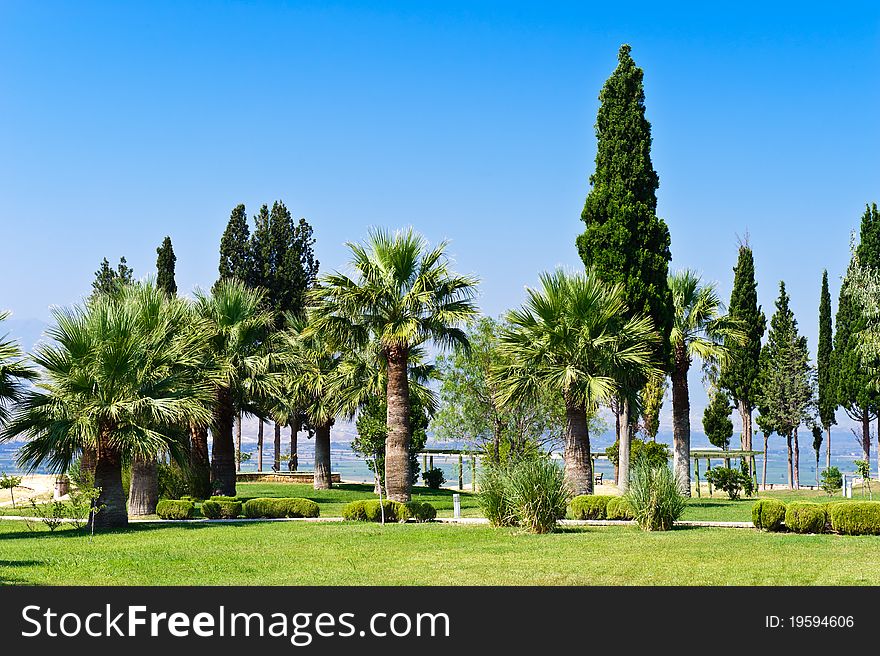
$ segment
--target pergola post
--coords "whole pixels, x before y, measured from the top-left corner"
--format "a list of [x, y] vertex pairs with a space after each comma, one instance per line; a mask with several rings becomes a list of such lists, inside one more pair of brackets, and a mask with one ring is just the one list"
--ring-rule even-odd
[[[708, 489], [709, 493], [709, 497], [712, 497], [713, 492], [712, 487], [711, 481], [709, 480], [707, 475]], [[711, 468], [711, 460], [710, 458], [706, 458], [706, 462], [707, 474], [708, 476], [708, 472]]]
[[699, 464], [699, 458], [694, 458], [695, 466], [695, 474], [696, 494], [698, 498], [701, 496], [701, 492]]

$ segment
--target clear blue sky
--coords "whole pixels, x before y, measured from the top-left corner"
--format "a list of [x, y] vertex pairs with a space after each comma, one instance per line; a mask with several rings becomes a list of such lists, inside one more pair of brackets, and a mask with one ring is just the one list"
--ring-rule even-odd
[[880, 11], [870, 2], [833, 10], [828, 3], [689, 5], [591, 3], [270, 3], [41, 3], [7, 0], [0, 5], [0, 189], [4, 247], [0, 265], [0, 304], [20, 318], [48, 319], [50, 304], [71, 304], [87, 293], [100, 258], [126, 256], [138, 276], [153, 272], [156, 246], [170, 233], [178, 258], [178, 286], [185, 291], [215, 280], [218, 242], [232, 206], [243, 201], [250, 209], [279, 198], [314, 227], [323, 270], [344, 264], [344, 241], [363, 238], [369, 225], [414, 226], [432, 240], [448, 238], [459, 269], [482, 276], [482, 308], [493, 315], [521, 302], [523, 285], [535, 283], [538, 271], [559, 265], [580, 266], [574, 243], [595, 152], [594, 124], [600, 86], [615, 67], [618, 45], [630, 42], [636, 62], [645, 69], [647, 112], [653, 125], [655, 166], [660, 176], [659, 212], [672, 230], [673, 268], [695, 267], [729, 298], [737, 235], [749, 231], [755, 252], [761, 302], [770, 314], [780, 278], [786, 279], [801, 326], [814, 349], [821, 269], [828, 267], [834, 298], [848, 259], [848, 238], [867, 202], [880, 199]]

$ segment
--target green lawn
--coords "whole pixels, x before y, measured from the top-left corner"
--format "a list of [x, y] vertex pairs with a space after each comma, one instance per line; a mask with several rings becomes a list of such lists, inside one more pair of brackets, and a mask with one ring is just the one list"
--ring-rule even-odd
[[633, 527], [581, 528], [540, 536], [484, 526], [424, 524], [388, 525], [345, 523], [265, 523], [210, 525], [141, 525], [98, 535], [90, 543], [86, 535], [69, 529], [31, 534], [21, 522], [0, 521], [0, 583], [35, 584], [104, 584], [137, 585], [201, 584], [440, 585], [534, 584], [663, 585], [670, 584], [809, 585], [880, 584], [880, 537], [810, 536], [727, 529], [679, 529], [664, 533], [644, 533]]

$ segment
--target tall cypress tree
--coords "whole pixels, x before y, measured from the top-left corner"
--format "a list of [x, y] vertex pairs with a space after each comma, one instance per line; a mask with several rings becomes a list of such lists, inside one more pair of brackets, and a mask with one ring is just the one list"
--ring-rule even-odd
[[[729, 450], [733, 429], [733, 425], [730, 416], [732, 408], [727, 394], [722, 389], [716, 389], [710, 396], [710, 401], [705, 408], [702, 423], [707, 438], [712, 445], [725, 450]], [[726, 459], [726, 467], [730, 466], [729, 459]]]
[[[596, 126], [597, 145], [596, 168], [590, 179], [590, 188], [581, 217], [586, 229], [577, 239], [578, 251], [585, 265], [592, 268], [602, 280], [623, 284], [631, 313], [646, 314], [652, 318], [666, 348], [659, 356], [668, 361], [668, 339], [673, 320], [671, 296], [667, 283], [668, 265], [671, 258], [669, 232], [665, 222], [656, 215], [659, 179], [651, 160], [651, 126], [645, 116], [643, 72], [632, 59], [630, 45], [622, 45], [618, 54], [618, 66], [602, 88]], [[630, 434], [630, 403], [645, 381], [622, 381], [626, 389], [619, 404], [618, 419], [621, 441], [620, 486], [625, 489], [628, 483], [628, 461]]]
[[[732, 343], [728, 345], [729, 357], [722, 368], [720, 382], [721, 387], [727, 390], [735, 402], [742, 421], [742, 449], [752, 450], [753, 439], [752, 413], [755, 406], [755, 386], [758, 373], [762, 338], [766, 328], [766, 318], [758, 302], [753, 253], [746, 239], [739, 246], [738, 260], [734, 270], [733, 289], [728, 311], [730, 318], [738, 321], [747, 339], [742, 344]], [[749, 458], [750, 471], [754, 472], [754, 458]]]
[[157, 287], [163, 290], [170, 297], [176, 296], [177, 292], [177, 287], [175, 279], [175, 268], [176, 258], [170, 237], [166, 235], [160, 247], [157, 248]]
[[220, 247], [219, 279], [234, 278], [249, 284], [252, 266], [250, 255], [250, 233], [245, 205], [239, 204], [232, 211], [226, 228], [221, 238]]
[[826, 467], [830, 467], [831, 451], [831, 427], [836, 423], [835, 414], [838, 405], [834, 388], [834, 372], [832, 366], [833, 347], [832, 332], [832, 313], [827, 271], [825, 270], [822, 277], [819, 311], [819, 325], [817, 355], [818, 409], [819, 420], [827, 433], [826, 454]]

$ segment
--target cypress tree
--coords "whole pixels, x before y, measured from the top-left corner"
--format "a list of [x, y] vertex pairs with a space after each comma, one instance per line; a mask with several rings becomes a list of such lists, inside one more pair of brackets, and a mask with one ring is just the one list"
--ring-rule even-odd
[[220, 246], [219, 279], [234, 278], [249, 284], [252, 266], [250, 256], [250, 234], [245, 205], [239, 204], [232, 211], [226, 228], [221, 238]]
[[[747, 339], [742, 344], [734, 343], [728, 344], [729, 356], [721, 371], [720, 385], [729, 392], [734, 400], [742, 421], [743, 430], [741, 444], [743, 449], [752, 450], [753, 438], [752, 413], [755, 406], [755, 384], [758, 374], [762, 338], [766, 328], [766, 318], [758, 302], [753, 253], [746, 239], [740, 244], [737, 263], [734, 269], [734, 282], [728, 311], [730, 318], [738, 321]], [[749, 458], [750, 472], [754, 473], [754, 458]]]
[[827, 270], [823, 272], [820, 296], [818, 344], [817, 351], [818, 414], [821, 425], [827, 432], [826, 455], [826, 467], [830, 467], [831, 449], [831, 427], [836, 423], [835, 414], [838, 405], [834, 388], [834, 372], [832, 366], [833, 351], [832, 330], [832, 318], [831, 299], [828, 284]]
[[[602, 280], [623, 284], [630, 312], [649, 315], [654, 322], [665, 348], [659, 355], [668, 362], [668, 339], [673, 320], [671, 296], [667, 283], [668, 265], [671, 258], [669, 232], [665, 222], [656, 215], [659, 179], [651, 160], [651, 126], [645, 116], [643, 72], [632, 59], [630, 45], [622, 45], [618, 54], [618, 66], [602, 87], [596, 125], [597, 149], [595, 170], [589, 181], [591, 186], [581, 217], [586, 229], [577, 239], [578, 251], [585, 265], [592, 268]], [[630, 402], [646, 381], [623, 381], [625, 389], [619, 404], [618, 418], [621, 439], [620, 486], [625, 490], [628, 482], [628, 444], [630, 440]]]
[[91, 295], [107, 294], [113, 293], [120, 285], [130, 284], [133, 280], [133, 269], [127, 265], [126, 257], [122, 256], [115, 270], [111, 267], [107, 258], [103, 258], [100, 267], [95, 273], [95, 278], [92, 284], [93, 291]]
[[176, 258], [170, 237], [166, 235], [160, 247], [157, 248], [157, 287], [165, 292], [170, 297], [176, 296], [177, 292], [177, 287], [175, 279], [175, 268]]

